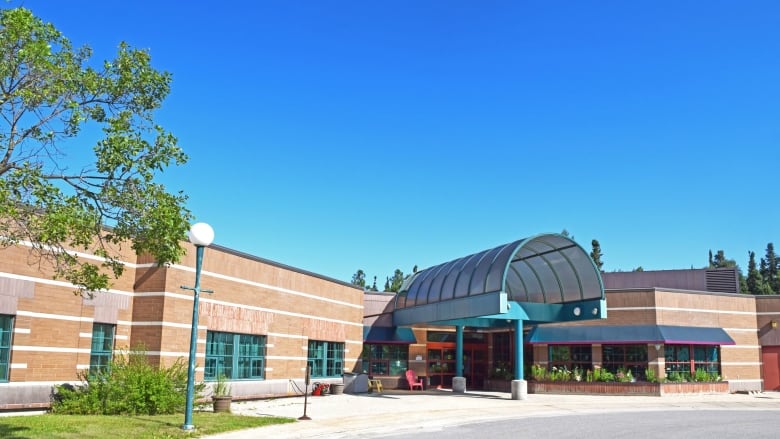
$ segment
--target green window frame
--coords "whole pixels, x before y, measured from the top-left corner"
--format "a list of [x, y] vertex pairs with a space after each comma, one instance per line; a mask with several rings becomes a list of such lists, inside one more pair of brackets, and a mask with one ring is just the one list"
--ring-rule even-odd
[[220, 374], [231, 380], [260, 380], [265, 378], [265, 369], [266, 343], [265, 336], [248, 334], [208, 331], [207, 335], [204, 377], [205, 381], [216, 381]]
[[402, 376], [408, 368], [408, 360], [409, 346], [404, 344], [364, 344], [361, 358], [363, 362], [364, 372], [372, 376]]
[[97, 323], [93, 323], [89, 373], [92, 375], [105, 372], [109, 370], [113, 353], [115, 330], [115, 325], [111, 324]]
[[9, 380], [10, 362], [10, 353], [12, 344], [13, 316], [9, 315], [0, 315], [0, 382], [6, 382]]
[[345, 343], [335, 342], [310, 340], [308, 344], [308, 361], [311, 377], [318, 378], [329, 378], [342, 377], [344, 370]]

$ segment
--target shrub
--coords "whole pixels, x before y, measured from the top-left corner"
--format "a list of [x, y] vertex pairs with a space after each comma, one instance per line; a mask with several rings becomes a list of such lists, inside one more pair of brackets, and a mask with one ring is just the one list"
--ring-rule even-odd
[[614, 377], [618, 382], [632, 382], [634, 379], [632, 372], [630, 369], [620, 367]]
[[658, 381], [655, 370], [651, 368], [646, 368], [644, 372], [646, 380], [651, 383], [655, 383]]
[[685, 382], [689, 381], [689, 373], [685, 372], [675, 371], [673, 371], [668, 374], [667, 373], [666, 381], [671, 382]]
[[[174, 414], [183, 410], [186, 402], [187, 369], [183, 360], [179, 359], [168, 368], [150, 365], [144, 348], [138, 347], [114, 356], [108, 370], [98, 373], [81, 372], [78, 377], [82, 382], [80, 386], [56, 385], [52, 400], [52, 412], [66, 414], [140, 415]], [[199, 397], [204, 388], [203, 383], [196, 385], [196, 398]]]
[[546, 369], [540, 366], [534, 364], [534, 365], [531, 366], [531, 374], [532, 378], [536, 381], [545, 381], [546, 377], [547, 377], [547, 373]]
[[717, 372], [709, 372], [702, 368], [697, 368], [694, 373], [693, 380], [696, 382], [716, 382], [721, 381], [721, 378]]

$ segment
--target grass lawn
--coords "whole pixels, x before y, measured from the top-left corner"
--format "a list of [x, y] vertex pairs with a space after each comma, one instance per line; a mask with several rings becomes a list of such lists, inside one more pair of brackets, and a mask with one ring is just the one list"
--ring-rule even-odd
[[193, 423], [196, 428], [194, 432], [184, 432], [181, 428], [184, 421], [184, 414], [153, 416], [92, 416], [51, 414], [23, 416], [0, 417], [0, 438], [9, 439], [48, 439], [69, 438], [77, 439], [132, 438], [163, 439], [196, 437], [230, 431], [290, 422], [296, 421], [291, 418], [244, 416], [227, 413], [195, 412], [193, 416]]

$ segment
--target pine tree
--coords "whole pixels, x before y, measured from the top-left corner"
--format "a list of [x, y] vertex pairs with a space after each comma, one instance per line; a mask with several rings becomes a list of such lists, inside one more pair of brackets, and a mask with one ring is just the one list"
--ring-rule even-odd
[[361, 269], [358, 269], [356, 273], [353, 276], [351, 282], [354, 285], [359, 286], [365, 288], [366, 284], [365, 276], [365, 272]]
[[761, 265], [765, 267], [765, 272], [762, 273], [764, 281], [772, 292], [771, 294], [780, 294], [780, 278], [778, 275], [778, 258], [774, 251], [773, 244], [771, 242], [767, 244], [765, 262], [766, 263]]
[[601, 251], [600, 244], [598, 240], [594, 239], [592, 241], [592, 251], [590, 254], [590, 256], [597, 267], [600, 271], [604, 271], [602, 269], [603, 263], [601, 259], [603, 255]]
[[746, 293], [755, 295], [759, 294], [759, 288], [762, 281], [761, 274], [757, 268], [755, 257], [755, 252], [749, 251], [748, 271], [747, 275], [746, 286]]

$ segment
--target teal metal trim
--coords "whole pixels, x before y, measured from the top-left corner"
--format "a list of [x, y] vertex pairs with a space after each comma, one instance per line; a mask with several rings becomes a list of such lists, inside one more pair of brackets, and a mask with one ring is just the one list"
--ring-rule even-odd
[[523, 320], [516, 320], [515, 323], [515, 359], [514, 375], [516, 380], [522, 380], [524, 376], [523, 363], [524, 358], [523, 345]]
[[456, 368], [455, 372], [457, 377], [463, 377], [463, 365], [464, 331], [464, 326], [459, 324], [456, 328]]
[[506, 299], [503, 292], [496, 292], [480, 295], [463, 297], [436, 303], [398, 309], [393, 312], [393, 326], [407, 326], [416, 324], [483, 316], [506, 312]]

